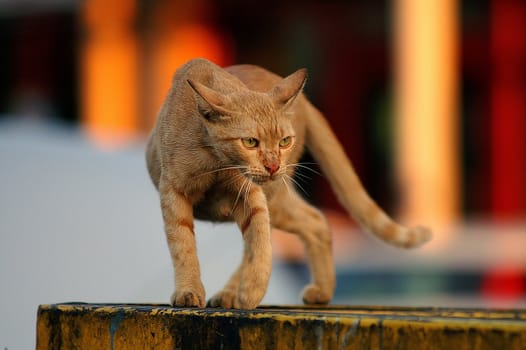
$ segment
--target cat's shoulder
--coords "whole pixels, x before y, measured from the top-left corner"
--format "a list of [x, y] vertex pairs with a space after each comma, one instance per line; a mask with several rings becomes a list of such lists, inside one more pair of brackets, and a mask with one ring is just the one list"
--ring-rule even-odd
[[175, 75], [183, 77], [201, 75], [205, 75], [210, 74], [214, 72], [222, 71], [222, 68], [210, 61], [204, 58], [194, 58], [181, 66], [176, 70]]
[[189, 69], [205, 69], [218, 70], [222, 70], [222, 68], [216, 64], [209, 60], [204, 58], [195, 58], [190, 60], [182, 67], [186, 66]]
[[196, 81], [204, 84], [209, 87], [221, 89], [231, 86], [238, 88], [239, 82], [234, 76], [223, 68], [209, 60], [202, 58], [195, 58], [182, 65], [175, 73], [174, 78], [174, 82], [185, 82], [188, 80]]
[[278, 75], [262, 67], [256, 65], [248, 64], [240, 64], [227, 67], [224, 70], [229, 73], [241, 80], [249, 89], [259, 91], [266, 91], [279, 82], [283, 78]]

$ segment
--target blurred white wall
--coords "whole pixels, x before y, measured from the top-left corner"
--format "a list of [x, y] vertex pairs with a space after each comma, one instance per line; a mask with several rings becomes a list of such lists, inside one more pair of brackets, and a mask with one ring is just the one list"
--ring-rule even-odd
[[[36, 313], [38, 304], [74, 301], [89, 302], [146, 303], [167, 303], [173, 287], [171, 262], [165, 241], [157, 194], [146, 172], [142, 143], [125, 151], [105, 153], [95, 149], [85, 141], [79, 132], [57, 128], [45, 124], [3, 121], [0, 125], [0, 315], [0, 349], [29, 349], [35, 346]], [[221, 288], [241, 259], [242, 239], [235, 225], [215, 225], [200, 222], [195, 226], [203, 278], [208, 297]], [[279, 283], [287, 277], [275, 268], [264, 303], [300, 303], [299, 288], [290, 283]]]

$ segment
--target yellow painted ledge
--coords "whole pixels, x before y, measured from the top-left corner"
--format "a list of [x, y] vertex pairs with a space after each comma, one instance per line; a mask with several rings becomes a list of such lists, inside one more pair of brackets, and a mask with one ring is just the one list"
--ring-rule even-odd
[[194, 309], [174, 308], [165, 305], [97, 304], [67, 303], [69, 304], [41, 305], [38, 310], [37, 331], [37, 350], [84, 349], [268, 349], [440, 349], [446, 350], [477, 349], [526, 349], [526, 310], [490, 310], [422, 308], [350, 307], [337, 307], [314, 308], [293, 306], [285, 307], [264, 306], [254, 310]]

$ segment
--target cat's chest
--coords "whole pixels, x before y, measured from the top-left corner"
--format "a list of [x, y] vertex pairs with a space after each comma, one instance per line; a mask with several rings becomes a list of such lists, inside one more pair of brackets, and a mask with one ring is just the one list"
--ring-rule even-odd
[[272, 199], [277, 190], [286, 190], [282, 182], [278, 181], [271, 182], [262, 186], [250, 183], [248, 179], [240, 177], [236, 179], [223, 176], [215, 179], [215, 181], [193, 206], [195, 218], [202, 220], [214, 221], [219, 222], [233, 221], [233, 212], [235, 208], [243, 207], [246, 208], [255, 205], [259, 207], [268, 205], [266, 202], [254, 203], [248, 203], [248, 193], [255, 187], [261, 188], [267, 198]]
[[213, 187], [215, 180], [213, 176], [207, 175], [198, 175], [186, 174], [183, 176], [175, 176], [172, 180], [175, 186], [190, 202], [194, 204], [202, 200], [205, 195], [210, 188]]
[[224, 183], [216, 182], [194, 203], [193, 207], [194, 211], [194, 215], [197, 219], [222, 222], [227, 221], [233, 221], [232, 215], [233, 209], [236, 204], [236, 198], [230, 189], [226, 187]]

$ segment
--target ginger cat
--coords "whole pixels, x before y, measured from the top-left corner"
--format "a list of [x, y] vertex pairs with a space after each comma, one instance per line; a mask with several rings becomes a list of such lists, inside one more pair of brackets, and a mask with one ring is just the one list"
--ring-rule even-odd
[[422, 227], [407, 228], [396, 223], [378, 207], [365, 191], [344, 151], [323, 116], [301, 93], [306, 79], [306, 69], [300, 69], [284, 79], [257, 66], [239, 65], [223, 69], [204, 59], [195, 59], [178, 68], [151, 135], [146, 151], [149, 174], [159, 193], [167, 241], [175, 272], [175, 290], [170, 301], [174, 306], [205, 307], [205, 291], [201, 282], [194, 235], [194, 218], [215, 221], [235, 221], [240, 228], [244, 242], [244, 255], [241, 263], [223, 289], [214, 295], [207, 304], [212, 307], [252, 309], [259, 305], [265, 294], [271, 271], [271, 226], [298, 235], [305, 245], [313, 281], [302, 291], [305, 304], [327, 304], [333, 296], [335, 281], [330, 230], [322, 213], [304, 201], [297, 193], [291, 181], [295, 168], [303, 166], [297, 163], [306, 145], [320, 166], [343, 206], [361, 226], [389, 244], [406, 248], [419, 246], [431, 238], [430, 230]]

